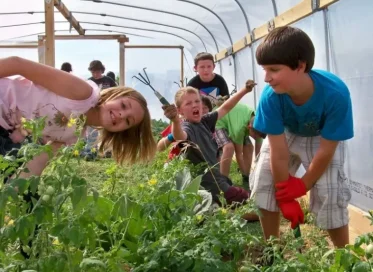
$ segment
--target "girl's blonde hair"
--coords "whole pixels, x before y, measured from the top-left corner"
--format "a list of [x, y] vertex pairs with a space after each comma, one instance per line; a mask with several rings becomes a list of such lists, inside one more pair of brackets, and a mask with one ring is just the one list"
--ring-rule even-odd
[[145, 98], [138, 92], [132, 88], [119, 86], [120, 87], [115, 87], [106, 89], [101, 92], [97, 107], [108, 101], [114, 100], [120, 97], [128, 97], [137, 101], [142, 107], [144, 111], [144, 116], [142, 121], [138, 125], [121, 132], [110, 132], [100, 127], [100, 146], [99, 151], [103, 152], [106, 150], [111, 150], [113, 158], [119, 163], [122, 164], [125, 162], [134, 163], [138, 161], [146, 162], [151, 160], [154, 156], [156, 151], [156, 143], [153, 136], [151, 124], [151, 119]]
[[189, 93], [193, 93], [199, 95], [200, 97], [200, 93], [199, 92], [196, 88], [188, 86], [186, 87], [184, 87], [178, 90], [175, 95], [175, 103], [178, 108], [181, 106], [182, 102], [182, 98], [185, 94]]

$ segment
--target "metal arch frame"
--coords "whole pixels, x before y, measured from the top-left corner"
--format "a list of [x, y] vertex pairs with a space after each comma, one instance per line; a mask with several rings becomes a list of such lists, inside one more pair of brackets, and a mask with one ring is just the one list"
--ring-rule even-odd
[[[129, 33], [127, 32], [123, 32], [115, 30], [96, 29], [92, 29], [88, 28], [89, 29], [84, 29], [88, 31], [109, 32], [109, 33], [114, 32], [120, 34], [122, 34], [128, 36], [136, 36], [141, 37], [148, 38], [152, 39], [154, 37], [142, 35]], [[45, 35], [45, 32], [41, 32], [37, 33], [25, 35], [14, 37], [4, 40], [0, 40], [0, 42], [7, 41], [20, 38], [34, 36]], [[63, 29], [65, 30], [55, 30], [55, 32], [72, 32], [69, 30]]]
[[[85, 28], [86, 31], [90, 31], [105, 32], [109, 32], [109, 33], [113, 32], [123, 35], [130, 36], [134, 36], [138, 37], [147, 38], [153, 39], [153, 37], [149, 36], [136, 34], [132, 34], [127, 32], [123, 32], [114, 30], [98, 29], [95, 29]], [[66, 31], [68, 31], [67, 29]]]
[[327, 9], [323, 9], [323, 18], [324, 22], [325, 40], [326, 58], [326, 63], [328, 72], [329, 71], [331, 71], [330, 54], [330, 23], [328, 13], [328, 9], [326, 8]]
[[[6, 39], [0, 40], [0, 42], [9, 41], [15, 39], [29, 37], [34, 36], [45, 35], [45, 32], [37, 32], [39, 33], [28, 34], [26, 35], [18, 36]], [[70, 30], [55, 30], [55, 32], [65, 32], [69, 31], [70, 33]]]
[[192, 31], [189, 30], [184, 28], [170, 25], [159, 23], [143, 20], [130, 18], [126, 17], [119, 16], [102, 13], [85, 12], [77, 11], [71, 11], [71, 13], [81, 14], [92, 15], [96, 15], [104, 17], [109, 17], [122, 19], [139, 22], [148, 23], [156, 25], [158, 25], [173, 28], [182, 30], [190, 33], [196, 36], [201, 42], [205, 50], [207, 51], [206, 45], [205, 44], [201, 37]]
[[20, 24], [6, 25], [0, 25], [0, 28], [15, 27], [23, 26], [32, 25], [41, 24], [45, 24], [45, 21], [37, 21], [39, 22], [24, 23]]
[[121, 6], [134, 8], [151, 11], [158, 12], [166, 14], [168, 14], [180, 17], [193, 21], [201, 26], [209, 33], [213, 40], [216, 47], [217, 52], [219, 52], [219, 48], [216, 40], [214, 36], [211, 32], [207, 27], [197, 20], [184, 15], [172, 12], [159, 10], [150, 8], [131, 5], [121, 3], [117, 3], [108, 1], [100, 0], [80, 0], [83, 1], [98, 3], [101, 3], [115, 5]]
[[[185, 41], [191, 45], [193, 48], [193, 44], [184, 38], [176, 34], [164, 31], [150, 29], [131, 27], [123, 26], [110, 24], [102, 23], [89, 22], [81, 21], [81, 23], [91, 24], [107, 26], [119, 27], [120, 28], [126, 28], [130, 29], [146, 31], [155, 32], [171, 35], [179, 38]], [[12, 27], [23, 26], [26, 24], [21, 24], [17, 25], [12, 25], [0, 26], [0, 28], [5, 27]], [[25, 25], [36, 24], [45, 24], [44, 20], [40, 22], [29, 23]], [[67, 21], [55, 21], [55, 23], [70, 23]]]
[[207, 7], [202, 5], [198, 3], [193, 2], [188, 0], [175, 0], [177, 1], [187, 3], [194, 5], [195, 5], [204, 9], [208, 11], [214, 15], [221, 23], [226, 31], [227, 34], [231, 45], [233, 45], [233, 41], [229, 31], [226, 25], [219, 15], [212, 10]]
[[[15, 39], [23, 38], [28, 37], [41, 35], [46, 33], [44, 32], [39, 32], [37, 33], [30, 34], [19, 36], [13, 37], [6, 39], [0, 40], [0, 42], [9, 41]], [[60, 30], [55, 30], [58, 31]]]
[[[154, 23], [149, 21], [145, 21], [123, 17], [104, 14], [98, 13], [81, 12], [77, 11], [70, 11], [72, 12], [86, 14], [98, 15], [112, 17], [116, 18], [120, 18], [137, 21], [145, 22], [158, 25], [162, 25], [187, 31], [197, 36], [201, 41], [203, 45], [207, 52], [207, 50], [205, 44], [201, 38], [193, 32], [186, 29], [180, 28], [158, 23]], [[42, 14], [45, 12], [41, 11], [32, 11], [28, 12], [20, 12], [4, 13], [0, 13], [0, 15], [11, 15], [30, 14], [30, 15], [37, 14]], [[23, 24], [11, 25], [0, 26], [0, 28], [5, 27], [12, 27], [28, 25], [35, 24], [45, 24], [45, 21], [41, 21], [37, 22]], [[193, 46], [192, 43], [181, 37], [175, 34], [177, 37], [182, 39], [189, 43], [189, 44]], [[67, 23], [64, 21], [55, 21], [55, 23]], [[152, 30], [148, 29], [140, 29], [138, 30], [150, 31]], [[167, 34], [174, 35], [173, 33], [163, 32], [161, 32]], [[141, 35], [131, 34], [130, 35], [138, 36], [141, 37]], [[154, 32], [158, 32], [160, 31], [154, 30]], [[55, 13], [59, 13], [57, 10]], [[122, 26], [116, 26], [119, 27], [124, 27]], [[101, 24], [104, 25], [106, 24]], [[111, 25], [114, 26], [116, 25]], [[131, 27], [126, 27], [129, 28]]]
[[[97, 23], [95, 22], [79, 21], [83, 24], [89, 24], [106, 26], [110, 27], [110, 26], [122, 28], [126, 28], [130, 29], [146, 31], [155, 32], [171, 35], [179, 38], [183, 40], [189, 44], [193, 47], [193, 44], [184, 38], [176, 34], [164, 31], [157, 30], [151, 29], [140, 28], [134, 27], [130, 27], [117, 25], [104, 23]], [[69, 22], [61, 21], [55, 21], [55, 23], [67, 23]]]
[[[256, 75], [255, 68], [255, 55], [254, 50], [252, 46], [250, 46], [251, 59], [252, 69], [252, 78], [255, 82]], [[251, 29], [247, 15], [240, 2], [238, 1], [240, 0], [234, 0], [237, 4], [241, 10], [244, 16], [247, 26], [248, 32], [251, 33]], [[255, 85], [254, 90], [254, 107], [256, 110], [257, 96], [256, 89], [257, 87]], [[235, 67], [235, 81], [237, 81], [237, 73], [236, 64]], [[272, 0], [272, 2], [274, 1], [276, 0]], [[235, 56], [234, 54], [233, 56]], [[237, 87], [237, 84], [236, 85]]]
[[251, 32], [251, 30], [248, 18], [246, 13], [244, 9], [239, 1], [240, 0], [233, 0], [239, 7], [242, 12], [243, 15], [245, 20], [248, 32]]
[[275, 17], [278, 16], [278, 11], [277, 7], [276, 0], [271, 0], [273, 6], [274, 14]]

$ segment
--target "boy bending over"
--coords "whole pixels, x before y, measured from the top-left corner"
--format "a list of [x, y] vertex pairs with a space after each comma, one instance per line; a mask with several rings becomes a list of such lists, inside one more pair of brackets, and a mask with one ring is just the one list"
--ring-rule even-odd
[[[293, 229], [303, 221], [303, 213], [296, 199], [305, 195], [310, 190], [310, 209], [316, 216], [316, 222], [319, 227], [327, 230], [335, 246], [342, 247], [349, 243], [349, 235], [348, 224], [349, 220], [347, 207], [351, 194], [346, 182], [344, 167], [345, 141], [353, 137], [353, 127], [352, 108], [349, 90], [343, 81], [333, 74], [322, 70], [313, 70], [315, 51], [312, 41], [302, 30], [287, 26], [272, 30], [255, 52], [258, 64], [262, 66], [265, 72], [265, 80], [268, 84], [262, 92], [254, 123], [254, 128], [268, 135], [268, 140], [264, 141], [255, 169], [250, 178], [250, 184], [257, 204], [261, 209], [263, 215], [261, 222], [265, 237], [279, 236], [279, 209], [285, 218], [291, 221]], [[301, 163], [307, 171], [301, 179], [293, 176]]]

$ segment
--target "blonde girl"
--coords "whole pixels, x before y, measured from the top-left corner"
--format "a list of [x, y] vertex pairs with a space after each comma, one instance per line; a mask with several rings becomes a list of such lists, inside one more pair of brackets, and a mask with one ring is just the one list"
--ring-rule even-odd
[[[21, 120], [27, 120], [39, 117], [46, 117], [46, 123], [41, 140], [43, 144], [50, 143], [55, 151], [60, 145], [69, 145], [76, 142], [74, 117], [78, 118], [83, 115], [87, 118], [85, 125], [99, 128], [101, 137], [101, 150], [112, 149], [113, 158], [119, 163], [133, 163], [137, 161], [148, 161], [154, 156], [156, 145], [152, 135], [150, 115], [145, 98], [138, 92], [128, 87], [115, 87], [103, 90], [101, 94], [98, 86], [92, 81], [85, 81], [73, 75], [57, 69], [41, 64], [17, 57], [0, 59], [0, 154], [4, 155], [14, 147], [19, 146], [26, 136], [22, 127]], [[30, 173], [23, 175], [40, 175], [49, 160], [47, 154], [41, 154], [28, 164]], [[22, 77], [6, 78], [18, 75]]]

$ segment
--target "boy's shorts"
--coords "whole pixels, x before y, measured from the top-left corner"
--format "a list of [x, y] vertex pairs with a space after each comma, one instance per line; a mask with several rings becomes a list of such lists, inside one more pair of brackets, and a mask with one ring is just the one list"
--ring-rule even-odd
[[219, 149], [223, 147], [225, 145], [232, 142], [230, 138], [229, 137], [228, 131], [225, 129], [216, 129], [215, 132], [215, 139], [217, 143]]
[[[216, 129], [215, 134], [216, 135], [215, 137], [218, 147], [218, 149], [220, 149], [225, 145], [229, 143], [232, 143], [232, 141], [229, 137], [228, 131], [225, 129]], [[252, 144], [249, 135], [245, 135], [242, 145], [248, 145]]]
[[[332, 160], [328, 168], [310, 191], [310, 211], [316, 215], [316, 225], [322, 229], [335, 229], [347, 225], [349, 221], [347, 206], [351, 198], [351, 193], [347, 183], [347, 178], [344, 171], [345, 149], [345, 142], [340, 142], [338, 145]], [[275, 197], [275, 192], [270, 164], [270, 151], [268, 138], [264, 140], [260, 153], [255, 160], [255, 166], [253, 172], [250, 176], [250, 188], [252, 191], [252, 196], [259, 208], [270, 211], [275, 212], [279, 211]], [[286, 136], [288, 144], [290, 156], [289, 161], [289, 173], [294, 176], [301, 163], [307, 170], [320, 145], [321, 136], [311, 137], [302, 137], [286, 132]]]

